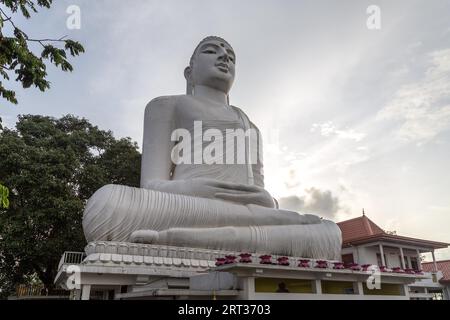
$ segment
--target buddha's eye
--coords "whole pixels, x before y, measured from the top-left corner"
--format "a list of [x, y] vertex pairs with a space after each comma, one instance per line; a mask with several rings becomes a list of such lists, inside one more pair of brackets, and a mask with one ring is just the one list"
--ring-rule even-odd
[[206, 50], [204, 51], [203, 52], [203, 53], [212, 54], [216, 54], [216, 51], [212, 50]]

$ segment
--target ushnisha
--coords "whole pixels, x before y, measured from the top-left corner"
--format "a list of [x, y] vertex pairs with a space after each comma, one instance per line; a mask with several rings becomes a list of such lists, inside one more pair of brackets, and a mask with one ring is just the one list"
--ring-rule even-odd
[[[207, 37], [201, 41], [194, 51], [189, 65], [184, 72], [187, 83], [187, 95], [159, 97], [148, 103], [145, 111], [143, 149], [141, 173], [141, 188], [116, 185], [108, 185], [101, 188], [90, 198], [84, 212], [83, 227], [87, 241], [121, 241], [233, 251], [265, 253], [330, 260], [339, 259], [341, 247], [341, 231], [335, 223], [318, 217], [277, 208], [276, 202], [264, 188], [262, 145], [258, 128], [253, 124], [242, 110], [229, 104], [229, 95], [235, 76], [236, 55], [228, 42], [218, 37]], [[173, 133], [180, 129], [190, 133], [192, 153], [208, 147], [209, 143], [203, 139], [197, 139], [207, 131], [223, 134], [228, 130], [253, 130], [257, 133], [247, 145], [244, 163], [206, 163], [195, 161], [173, 162], [175, 150], [179, 153], [178, 145], [187, 141], [173, 139]], [[230, 158], [234, 148], [224, 148], [220, 156]], [[258, 146], [257, 159], [252, 158], [251, 144]], [[195, 121], [202, 121], [202, 131], [194, 130]], [[194, 141], [201, 141], [201, 146], [195, 145]]]

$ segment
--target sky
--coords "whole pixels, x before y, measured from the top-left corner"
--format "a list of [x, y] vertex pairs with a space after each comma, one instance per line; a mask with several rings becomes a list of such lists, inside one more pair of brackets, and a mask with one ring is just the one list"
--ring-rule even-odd
[[[348, 0], [344, 1], [236, 0], [221, 2], [214, 0], [132, 0], [59, 0], [48, 10], [42, 9], [28, 21], [20, 17], [15, 22], [35, 38], [58, 38], [65, 35], [83, 43], [87, 53], [71, 60], [75, 70], [70, 75], [50, 66], [48, 70], [52, 90], [42, 93], [36, 89], [23, 89], [13, 82], [7, 85], [16, 90], [19, 102], [17, 106], [0, 101], [0, 114], [6, 126], [13, 127], [18, 114], [38, 114], [59, 117], [68, 113], [84, 117], [102, 129], [113, 131], [116, 137], [130, 137], [141, 146], [144, 108], [149, 101], [158, 96], [184, 93], [186, 85], [183, 72], [195, 47], [207, 35], [221, 36], [231, 43], [236, 53], [236, 80], [230, 96], [231, 103], [243, 109], [264, 134], [265, 188], [276, 197], [284, 208], [313, 213], [338, 222], [362, 215], [363, 207], [367, 216], [384, 229], [401, 235], [450, 243], [450, 1], [381, 1]], [[80, 7], [80, 29], [67, 29], [69, 15], [66, 11], [71, 4]], [[380, 8], [379, 29], [367, 28], [374, 14], [366, 11], [371, 4]], [[450, 259], [450, 248], [436, 252], [437, 259]]]

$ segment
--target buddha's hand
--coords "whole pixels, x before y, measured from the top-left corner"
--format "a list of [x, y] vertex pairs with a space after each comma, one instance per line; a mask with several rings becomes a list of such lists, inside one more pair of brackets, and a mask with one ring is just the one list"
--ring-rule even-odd
[[215, 193], [215, 197], [220, 199], [234, 202], [246, 205], [252, 204], [271, 208], [275, 208], [275, 203], [273, 199], [269, 193], [263, 188], [258, 186], [252, 185], [248, 185], [232, 183], [226, 182], [216, 181], [217, 183], [214, 187], [222, 189]]
[[253, 204], [267, 207], [274, 208], [275, 204], [270, 194], [264, 189], [260, 187], [228, 182], [206, 178], [194, 178], [194, 179], [187, 181], [188, 191], [189, 195], [206, 198], [215, 199], [219, 199], [239, 203], [244, 205]]
[[144, 188], [165, 192], [184, 195], [212, 199], [219, 199], [234, 202], [246, 205], [251, 204], [274, 208], [275, 204], [270, 194], [264, 189], [260, 187], [226, 182], [208, 178], [196, 178], [189, 180], [155, 181], [149, 182]]

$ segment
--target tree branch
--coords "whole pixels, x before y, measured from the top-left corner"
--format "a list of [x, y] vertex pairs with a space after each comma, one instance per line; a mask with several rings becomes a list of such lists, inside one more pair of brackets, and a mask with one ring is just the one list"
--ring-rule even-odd
[[38, 42], [42, 43], [40, 42], [62, 42], [66, 41], [63, 39], [67, 37], [67, 35], [64, 36], [59, 39], [30, 39], [28, 38], [25, 40], [29, 41]]
[[12, 17], [8, 17], [6, 13], [0, 8], [0, 13], [6, 18], [2, 21], [6, 21], [10, 22], [14, 29], [16, 29], [20, 31], [24, 36], [26, 41], [34, 42], [38, 42], [39, 43], [44, 47], [45, 47], [44, 42], [64, 42], [64, 40], [68, 36], [66, 35], [58, 39], [30, 39], [26, 33], [16, 26], [12, 19]]
[[8, 17], [6, 13], [0, 8], [1, 15], [2, 14], [7, 18], [3, 20], [5, 21], [9, 21], [15, 29], [18, 29], [15, 25], [13, 21], [12, 22], [12, 17]]

